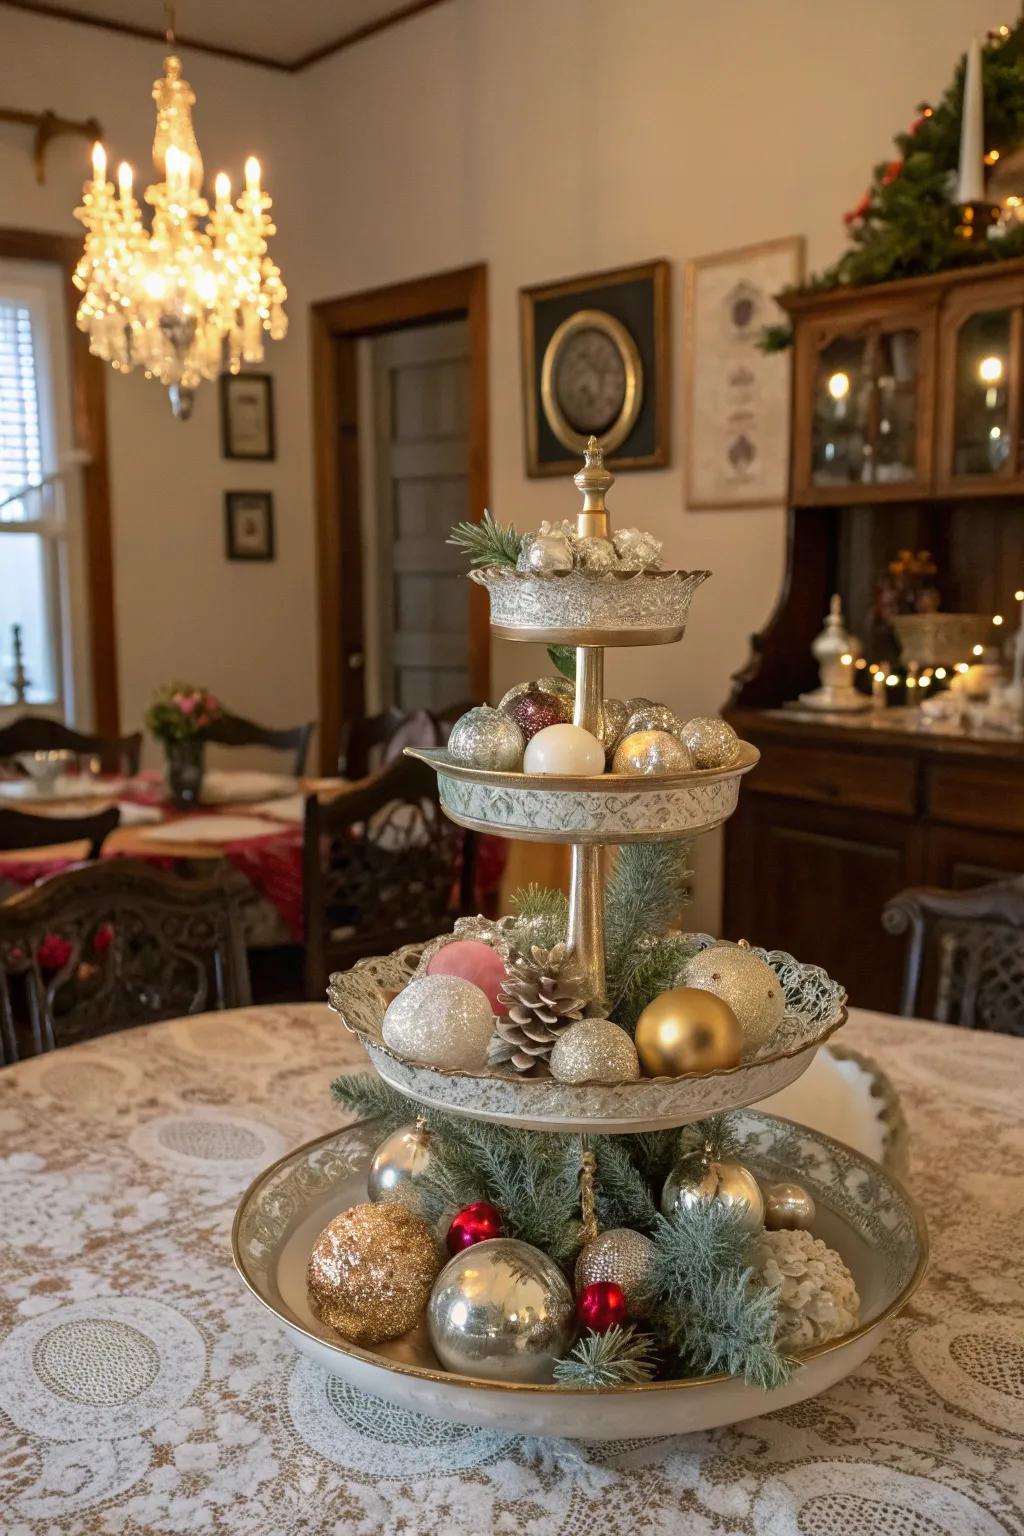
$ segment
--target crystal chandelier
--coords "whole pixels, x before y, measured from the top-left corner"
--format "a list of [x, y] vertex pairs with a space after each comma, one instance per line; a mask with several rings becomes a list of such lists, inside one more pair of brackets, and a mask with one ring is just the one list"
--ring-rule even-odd
[[[196, 95], [182, 77], [180, 59], [172, 54], [165, 59], [165, 74], [152, 88], [158, 116], [152, 158], [165, 179], [147, 187], [143, 196], [153, 211], [149, 230], [133, 193], [132, 169], [125, 161], [119, 166], [117, 190], [107, 179], [107, 156], [101, 143], [93, 145], [92, 174], [75, 215], [86, 227], [85, 247], [72, 279], [83, 295], [77, 311], [77, 326], [89, 335], [89, 350], [125, 373], [138, 366], [168, 388], [175, 417], [189, 418], [197, 384], [263, 359], [263, 331], [278, 340], [287, 334], [286, 290], [278, 268], [267, 253], [267, 240], [277, 231], [268, 213], [272, 201], [261, 192], [259, 160], [246, 160], [244, 190], [234, 204], [227, 174], [217, 175], [213, 208], [202, 196], [203, 167], [190, 116]], [[173, 20], [169, 21], [167, 39], [173, 47]]]

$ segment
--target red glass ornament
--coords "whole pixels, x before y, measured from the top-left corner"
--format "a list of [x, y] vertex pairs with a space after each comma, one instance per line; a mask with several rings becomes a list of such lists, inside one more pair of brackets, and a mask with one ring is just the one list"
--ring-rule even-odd
[[487, 1202], [479, 1201], [471, 1204], [463, 1209], [453, 1218], [447, 1233], [446, 1242], [449, 1253], [454, 1255], [477, 1243], [502, 1236], [503, 1226], [501, 1213], [495, 1206]]
[[577, 1297], [577, 1314], [582, 1324], [595, 1332], [603, 1333], [613, 1326], [625, 1324], [627, 1313], [625, 1294], [620, 1286], [613, 1282], [598, 1281], [587, 1284]]
[[565, 701], [558, 696], [532, 688], [513, 699], [506, 708], [505, 712], [519, 727], [527, 742], [541, 730], [555, 724], [566, 723], [567, 719]]

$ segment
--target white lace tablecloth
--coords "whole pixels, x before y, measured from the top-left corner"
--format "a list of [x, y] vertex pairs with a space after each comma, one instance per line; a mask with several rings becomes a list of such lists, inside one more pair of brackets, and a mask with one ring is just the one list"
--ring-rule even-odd
[[261, 1167], [336, 1123], [327, 1084], [359, 1051], [323, 1006], [295, 1005], [172, 1021], [77, 1047], [0, 1071], [0, 1530], [7, 1536], [75, 1536], [79, 1533], [236, 1532], [251, 1536], [436, 1536], [528, 1532], [530, 1536], [623, 1536], [647, 1532], [705, 1536], [986, 1536], [1024, 1532], [1024, 1290], [1021, 1282], [1024, 1191], [1024, 1042], [856, 1013], [842, 1039], [879, 1059], [901, 1092], [911, 1134], [911, 1181], [931, 1228], [932, 1268], [918, 1296], [862, 1371], [818, 1399], [711, 1434], [594, 1446], [517, 1438], [425, 1420], [362, 1397], [294, 1352], [284, 1332], [244, 1289], [232, 1270], [228, 1233], [239, 1194]]

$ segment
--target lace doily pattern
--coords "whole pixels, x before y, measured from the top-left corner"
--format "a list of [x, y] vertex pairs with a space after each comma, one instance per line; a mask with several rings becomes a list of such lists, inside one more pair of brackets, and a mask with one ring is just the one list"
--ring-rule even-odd
[[[860, 1370], [815, 1400], [699, 1436], [591, 1445], [470, 1430], [396, 1409], [340, 1383], [296, 1352], [278, 1322], [243, 1289], [232, 1267], [228, 1237], [232, 1215], [257, 1166], [338, 1124], [327, 1090], [332, 1076], [364, 1058], [325, 1006], [299, 1004], [141, 1028], [0, 1071], [0, 1529], [12, 1536], [175, 1536], [207, 1530], [249, 1536], [378, 1536], [385, 1532], [554, 1536], [680, 1530], [706, 1536], [1020, 1536], [1024, 1529], [1024, 1308], [1018, 1266], [1006, 1251], [1007, 1191], [1024, 1186], [1024, 1119], [1019, 1090], [1024, 1041], [855, 1012], [842, 1038], [880, 1062], [898, 1089], [910, 1134], [909, 1182], [929, 1222], [933, 1266], [909, 1308]], [[898, 1205], [865, 1211], [865, 1192], [833, 1146], [805, 1172], [818, 1187], [836, 1186], [884, 1253]], [[791, 1141], [772, 1150], [780, 1166], [809, 1156], [809, 1137], [794, 1127]], [[270, 1199], [261, 1220], [288, 1220]], [[309, 1176], [329, 1181], [337, 1172], [325, 1163]]]

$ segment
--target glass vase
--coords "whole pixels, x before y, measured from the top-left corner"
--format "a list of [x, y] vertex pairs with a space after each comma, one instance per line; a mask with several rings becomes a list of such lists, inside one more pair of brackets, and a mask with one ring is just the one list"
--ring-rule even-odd
[[180, 809], [194, 808], [200, 803], [204, 766], [204, 743], [197, 739], [165, 742], [167, 788], [173, 804]]

